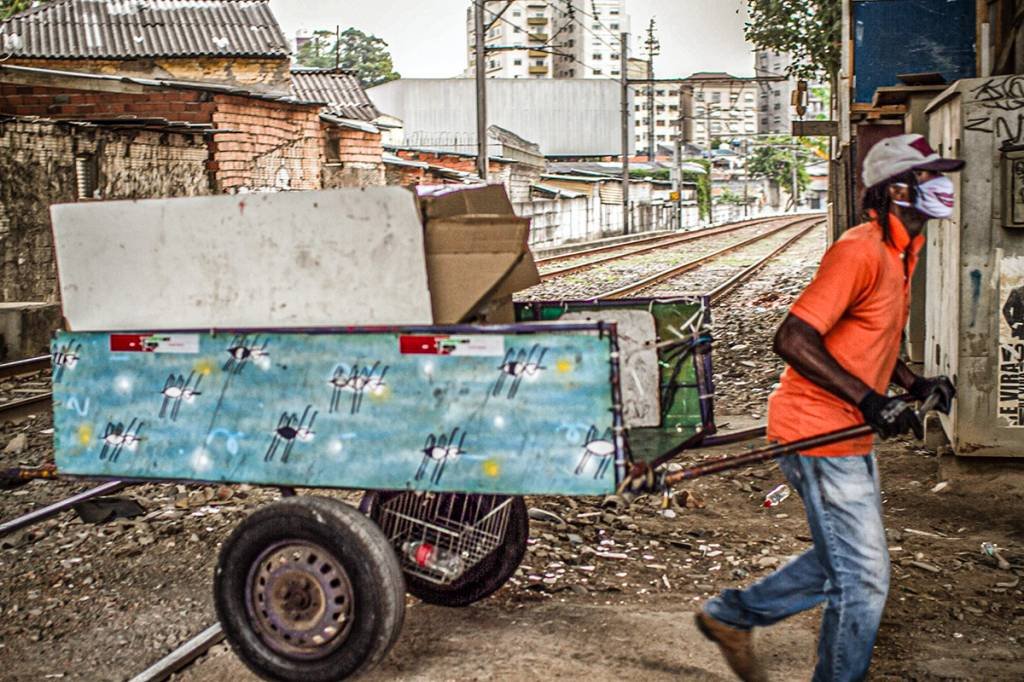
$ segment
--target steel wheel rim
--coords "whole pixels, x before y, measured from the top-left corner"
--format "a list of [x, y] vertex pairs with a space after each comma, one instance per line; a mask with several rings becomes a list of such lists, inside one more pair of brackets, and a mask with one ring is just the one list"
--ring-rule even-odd
[[251, 566], [246, 584], [246, 608], [262, 639], [274, 652], [291, 657], [310, 659], [322, 658], [339, 648], [347, 638], [353, 621], [354, 597], [351, 582], [339, 560], [320, 545], [302, 540], [292, 540], [275, 544], [263, 551]]

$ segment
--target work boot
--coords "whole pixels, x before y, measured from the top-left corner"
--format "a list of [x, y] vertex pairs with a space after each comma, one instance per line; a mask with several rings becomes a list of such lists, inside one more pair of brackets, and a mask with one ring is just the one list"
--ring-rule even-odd
[[745, 682], [767, 682], [767, 677], [756, 657], [753, 650], [753, 640], [751, 631], [732, 627], [715, 619], [703, 611], [695, 614], [695, 622], [701, 633], [709, 640], [716, 643], [726, 661], [734, 673]]

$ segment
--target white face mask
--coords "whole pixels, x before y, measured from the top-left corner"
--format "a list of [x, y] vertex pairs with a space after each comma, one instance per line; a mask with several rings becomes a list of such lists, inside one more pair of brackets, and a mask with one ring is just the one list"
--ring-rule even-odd
[[[940, 175], [932, 178], [917, 186], [917, 196], [913, 207], [928, 218], [942, 219], [950, 217], [953, 211], [954, 201], [954, 187], [952, 182], [948, 177]], [[894, 204], [904, 207], [910, 207], [910, 203], [903, 201], [893, 201]]]

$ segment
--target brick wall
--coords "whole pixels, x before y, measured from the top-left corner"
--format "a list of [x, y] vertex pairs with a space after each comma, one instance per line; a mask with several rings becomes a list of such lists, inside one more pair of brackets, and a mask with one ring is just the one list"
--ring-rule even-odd
[[188, 89], [148, 88], [143, 92], [124, 93], [0, 83], [0, 113], [61, 119], [86, 120], [105, 119], [128, 116], [165, 118], [169, 120], [211, 124], [233, 132], [217, 133], [210, 145], [210, 169], [216, 191], [227, 192], [281, 189], [318, 189], [321, 185], [323, 138], [317, 106], [293, 104], [237, 95], [228, 95]]
[[90, 120], [130, 116], [141, 117], [159, 117], [194, 123], [210, 123], [215, 107], [212, 96], [208, 92], [179, 89], [152, 89], [142, 92], [114, 92], [0, 83], [0, 112], [20, 116], [36, 116], [57, 119]]
[[[450, 169], [476, 174], [477, 170], [475, 157], [415, 150], [398, 150], [395, 154], [406, 159], [415, 160]], [[502, 183], [511, 196], [513, 192], [513, 168], [515, 164], [488, 159], [488, 183]], [[446, 184], [435, 178], [432, 182], [429, 178], [424, 184]], [[432, 175], [427, 171], [428, 176]]]
[[201, 58], [144, 58], [128, 60], [108, 60], [10, 59], [6, 64], [26, 66], [63, 71], [132, 76], [146, 78], [218, 83], [235, 86], [257, 92], [273, 92], [286, 93], [290, 91], [290, 63], [288, 58], [205, 57]]
[[215, 179], [215, 189], [220, 192], [317, 189], [321, 187], [321, 171], [323, 159], [324, 139], [317, 107], [259, 100], [238, 96], [216, 94], [214, 98], [215, 107], [212, 120], [216, 127], [236, 131], [216, 134], [211, 145], [211, 170]]
[[58, 301], [48, 207], [52, 204], [78, 201], [75, 156], [91, 157], [97, 170], [96, 197], [111, 199], [201, 195], [210, 193], [206, 171], [207, 149], [202, 137], [197, 135], [149, 131], [121, 131], [46, 121], [0, 121], [0, 229], [0, 301]]
[[322, 123], [322, 131], [325, 138], [326, 160], [322, 172], [322, 186], [326, 189], [331, 188], [376, 186], [385, 184], [385, 171], [381, 156], [383, 152], [380, 133], [363, 131], [326, 123]]

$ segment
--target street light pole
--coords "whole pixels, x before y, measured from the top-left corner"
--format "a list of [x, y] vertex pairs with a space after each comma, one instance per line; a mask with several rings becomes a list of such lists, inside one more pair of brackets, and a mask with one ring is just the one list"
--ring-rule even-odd
[[486, 81], [485, 48], [485, 22], [484, 11], [486, 0], [474, 0], [475, 66], [476, 99], [477, 149], [477, 171], [480, 178], [486, 183], [488, 172], [487, 143]]

